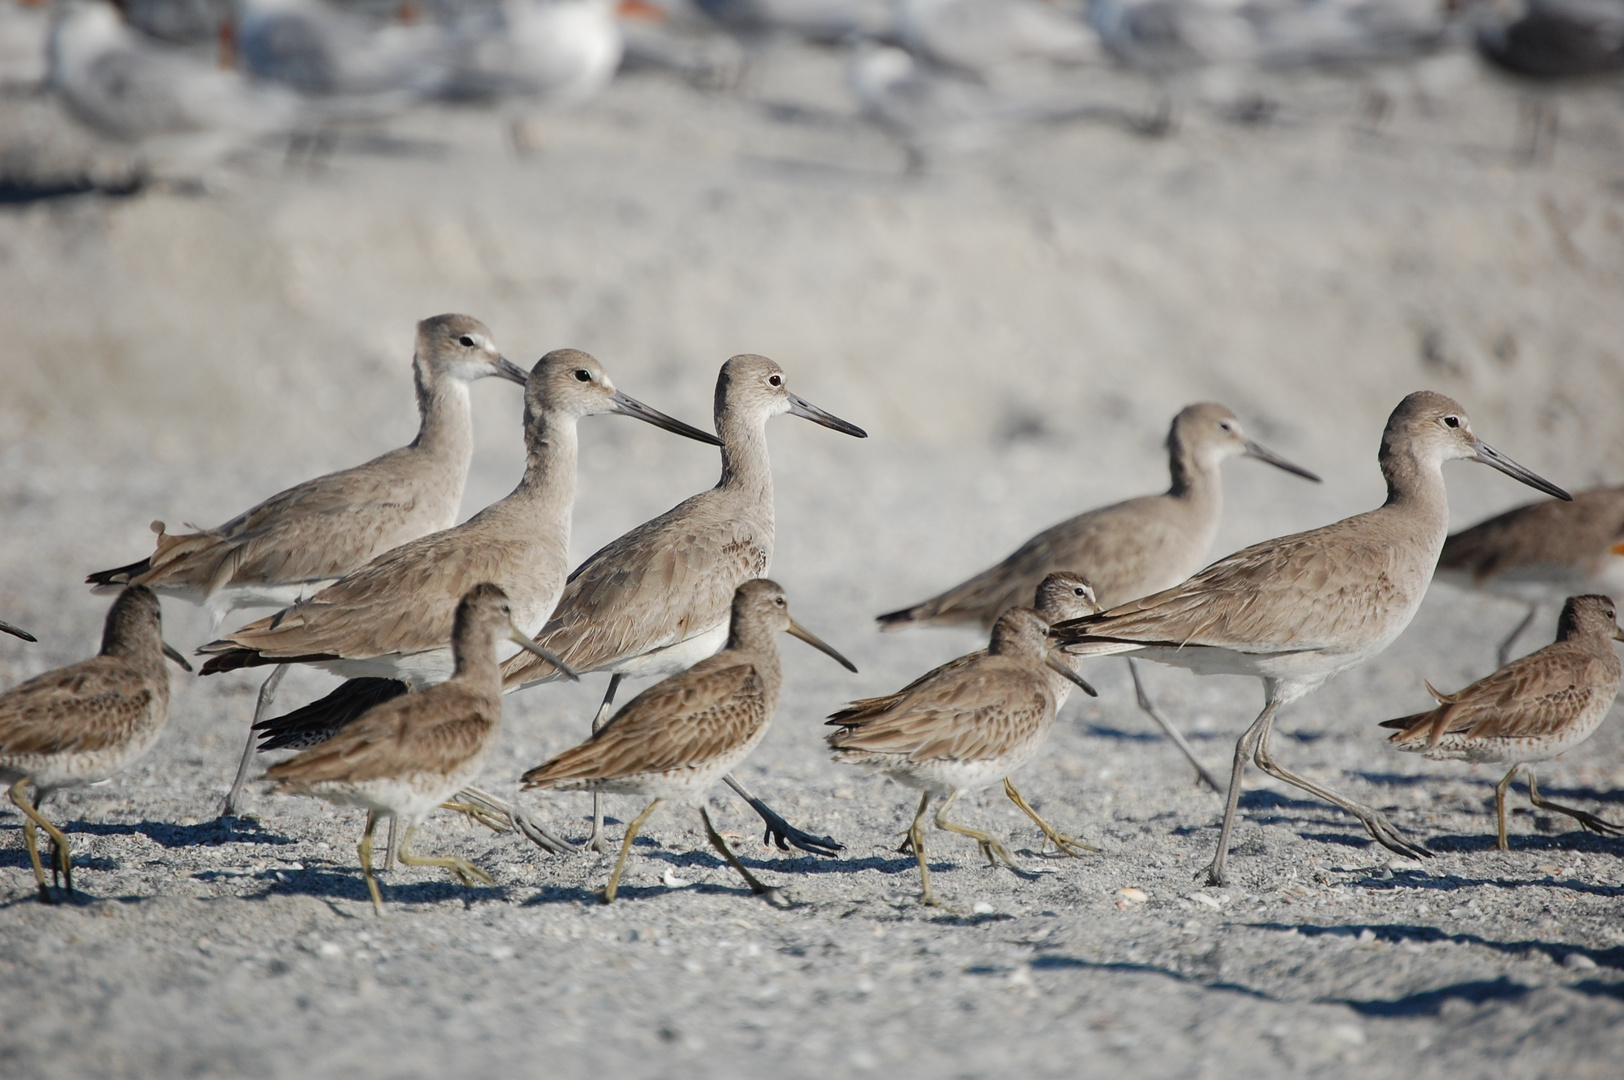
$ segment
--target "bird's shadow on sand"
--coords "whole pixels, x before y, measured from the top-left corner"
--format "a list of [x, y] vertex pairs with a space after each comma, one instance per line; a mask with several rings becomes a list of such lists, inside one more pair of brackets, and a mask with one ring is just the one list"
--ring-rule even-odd
[[[256, 882], [260, 887], [256, 892], [241, 894], [240, 898], [249, 901], [263, 901], [275, 896], [302, 896], [328, 901], [352, 901], [369, 905], [371, 898], [359, 867], [346, 871], [343, 867], [313, 868], [308, 866], [303, 870], [268, 870], [250, 875], [226, 874], [209, 871], [199, 872], [194, 875], [200, 881], [210, 882], [221, 879]], [[506, 886], [465, 885], [455, 880], [446, 871], [430, 879], [406, 882], [390, 881], [393, 872], [379, 871], [377, 877], [385, 908], [395, 905], [438, 905], [450, 901], [461, 901], [466, 909], [482, 900], [509, 900]], [[347, 916], [354, 914], [335, 907], [335, 913]]]
[[256, 820], [249, 818], [228, 819], [221, 818], [192, 825], [183, 825], [156, 821], [118, 822], [98, 821], [94, 822], [76, 821], [63, 823], [60, 827], [71, 836], [76, 833], [97, 836], [117, 836], [142, 835], [163, 847], [171, 849], [218, 845], [226, 843], [246, 843], [260, 845], [291, 845], [299, 842], [293, 838], [265, 830]]

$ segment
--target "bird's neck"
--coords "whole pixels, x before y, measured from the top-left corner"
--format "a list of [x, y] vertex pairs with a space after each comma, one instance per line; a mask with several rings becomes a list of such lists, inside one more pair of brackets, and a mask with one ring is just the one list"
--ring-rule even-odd
[[1180, 503], [1194, 508], [1215, 522], [1222, 512], [1222, 488], [1220, 467], [1216, 461], [1204, 461], [1187, 448], [1175, 445], [1170, 451], [1169, 462], [1171, 482], [1167, 495]]
[[497, 654], [497, 636], [488, 629], [477, 627], [459, 628], [453, 642], [454, 663], [453, 680], [496, 698], [501, 697], [501, 674]]
[[721, 451], [722, 469], [718, 487], [747, 494], [769, 507], [772, 503], [773, 483], [765, 429], [765, 417], [741, 417], [723, 412], [716, 417], [716, 427], [723, 444]]
[[453, 378], [436, 378], [420, 370], [416, 374], [420, 427], [413, 446], [435, 458], [466, 471], [471, 462], [473, 443], [470, 392], [467, 382]]

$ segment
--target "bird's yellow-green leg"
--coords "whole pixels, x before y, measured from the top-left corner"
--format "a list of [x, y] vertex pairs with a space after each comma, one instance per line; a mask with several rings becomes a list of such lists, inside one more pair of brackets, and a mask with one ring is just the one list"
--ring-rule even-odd
[[413, 824], [406, 829], [397, 857], [404, 866], [430, 866], [448, 869], [466, 885], [471, 887], [477, 884], [494, 885], [494, 879], [486, 872], [467, 860], [459, 857], [440, 857], [416, 855], [409, 849], [417, 826]]
[[37, 813], [23, 796], [23, 789], [30, 783], [30, 778], [24, 777], [16, 782], [9, 790], [9, 798], [25, 815], [23, 826], [25, 845], [35, 873], [41, 902], [48, 903], [55, 902], [46, 884], [44, 870], [38, 850], [35, 820]]
[[946, 817], [947, 812], [958, 796], [958, 792], [954, 790], [937, 809], [934, 820], [936, 825], [943, 830], [965, 835], [976, 840], [989, 864], [996, 867], [1000, 858], [1012, 869], [1017, 869], [1018, 865], [1002, 843], [987, 833], [972, 828], [948, 821]]
[[[71, 876], [71, 853], [66, 835], [43, 816], [38, 809], [37, 802], [33, 805], [23, 797], [23, 788], [30, 782], [30, 778], [22, 778], [10, 788], [10, 799], [26, 814], [29, 824], [36, 824], [48, 834], [54, 844], [53, 861], [53, 880], [59, 871], [65, 876], [68, 892], [73, 892]], [[29, 846], [31, 858], [38, 874], [42, 901], [52, 902], [44, 888], [43, 873], [38, 854], [36, 839], [25, 826], [25, 840]]]
[[927, 791], [922, 797], [917, 811], [908, 831], [907, 838], [921, 870], [922, 886], [921, 902], [923, 906], [938, 907], [942, 906], [933, 893], [925, 852], [925, 830], [924, 821], [931, 794]]
[[601, 895], [602, 903], [607, 904], [612, 903], [616, 896], [620, 879], [624, 869], [633, 843], [637, 834], [658, 806], [662, 800], [656, 798], [650, 802], [638, 816], [629, 823], [616, 864]]
[[1100, 848], [1060, 833], [1039, 816], [1014, 786], [1009, 778], [1004, 779], [1005, 794], [1028, 816], [1033, 820], [1044, 834], [1058, 849], [1057, 854], [1072, 857], [1078, 857], [1084, 852], [1098, 852]]
[[1557, 812], [1574, 818], [1584, 829], [1606, 835], [1624, 835], [1624, 827], [1619, 826], [1581, 810], [1548, 801], [1540, 795], [1531, 769], [1527, 771], [1530, 800], [1535, 806]]
[[372, 859], [373, 837], [379, 814], [375, 811], [369, 811], [363, 836], [358, 846], [359, 857], [364, 877], [376, 914], [381, 917], [384, 913], [380, 890], [375, 877]]
[[765, 894], [776, 895], [778, 890], [766, 885], [749, 872], [728, 846], [714, 827], [706, 809], [702, 805], [699, 810], [703, 820], [709, 841], [723, 856], [726, 861], [745, 879], [754, 894], [760, 895]]
[[1520, 765], [1514, 765], [1497, 785], [1495, 789], [1498, 841], [1498, 848], [1502, 851], [1509, 851], [1507, 829], [1506, 798], [1509, 787]]

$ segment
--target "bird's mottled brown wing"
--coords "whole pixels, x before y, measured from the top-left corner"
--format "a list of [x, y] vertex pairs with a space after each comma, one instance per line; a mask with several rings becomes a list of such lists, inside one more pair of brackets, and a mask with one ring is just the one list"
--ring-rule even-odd
[[904, 701], [917, 690], [952, 672], [961, 671], [989, 654], [984, 649], [955, 658], [917, 678], [899, 690], [887, 695], [854, 700], [830, 715], [825, 723], [831, 726], [850, 726], [862, 720], [888, 711]]
[[659, 683], [634, 698], [610, 722], [588, 740], [523, 775], [528, 787], [552, 786], [574, 780], [612, 779], [706, 763], [749, 740], [769, 720], [766, 684], [754, 664], [722, 654]]
[[114, 657], [100, 656], [29, 679], [0, 696], [0, 754], [52, 754], [95, 751], [127, 741], [162, 696], [166, 707], [166, 695], [129, 665]]
[[[596, 552], [571, 574], [563, 594], [537, 640], [577, 671], [588, 671], [675, 644], [727, 621], [735, 589], [743, 583], [766, 573], [771, 539], [749, 519], [707, 512], [712, 492], [706, 492], [635, 528]], [[529, 653], [519, 653], [504, 666], [504, 685], [519, 685], [557, 673], [553, 666]]]
[[949, 673], [920, 689], [891, 711], [865, 718], [826, 737], [831, 747], [905, 756], [912, 761], [947, 760], [961, 761], [986, 760], [1002, 756], [1052, 718], [1055, 703], [1041, 675], [994, 657]]
[[1624, 487], [1611, 487], [1577, 493], [1572, 501], [1546, 500], [1510, 510], [1448, 537], [1440, 557], [1439, 569], [1470, 573], [1475, 581], [1481, 582], [1518, 567], [1543, 566], [1560, 567], [1593, 574], [1608, 556], [1609, 549], [1624, 540]]
[[1570, 642], [1559, 642], [1516, 661], [1454, 694], [1442, 695], [1438, 709], [1403, 719], [1408, 723], [1389, 740], [1398, 744], [1431, 740], [1448, 735], [1460, 735], [1472, 740], [1537, 738], [1552, 735], [1575, 721], [1603, 695], [1610, 700], [1618, 691], [1622, 666], [1610, 648], [1604, 654]]
[[[480, 752], [496, 730], [493, 703], [450, 682], [391, 700], [371, 710], [328, 740], [266, 770], [267, 778], [279, 781], [282, 789], [297, 790], [321, 782], [355, 782], [392, 778], [415, 772], [452, 772]], [[497, 717], [501, 705], [494, 703]]]

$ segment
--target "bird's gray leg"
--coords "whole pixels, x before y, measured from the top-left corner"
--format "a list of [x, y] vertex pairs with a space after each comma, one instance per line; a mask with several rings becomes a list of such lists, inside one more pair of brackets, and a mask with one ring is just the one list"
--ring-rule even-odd
[[1185, 738], [1159, 711], [1150, 698], [1144, 687], [1136, 662], [1132, 657], [1126, 657], [1135, 688], [1139, 707], [1160, 727], [1164, 734], [1175, 744], [1197, 771], [1200, 780], [1217, 793], [1223, 793], [1225, 789], [1195, 753]]
[[576, 850], [573, 844], [552, 834], [534, 821], [515, 803], [508, 802], [481, 788], [470, 786], [461, 791], [458, 796], [473, 812], [470, 816], [496, 831], [504, 831], [510, 825], [537, 846], [556, 854], [568, 854]]
[[[601, 853], [606, 853], [611, 849], [603, 834], [603, 797], [601, 792], [593, 792], [593, 826], [585, 846], [591, 850]], [[595, 734], [607, 722], [614, 699], [623, 676], [615, 673], [611, 678], [606, 694], [592, 723], [591, 731]]]
[[1526, 769], [1530, 800], [1537, 807], [1550, 810], [1572, 817], [1586, 830], [1606, 835], [1624, 835], [1624, 828], [1604, 820], [1587, 812], [1548, 801], [1540, 795], [1532, 770]]
[[766, 824], [763, 843], [774, 842], [780, 850], [788, 851], [790, 845], [813, 854], [832, 857], [845, 846], [828, 836], [819, 837], [802, 831], [792, 826], [760, 799], [756, 797], [731, 773], [722, 779], [760, 815]]
[[1224, 869], [1247, 760], [1252, 757], [1280, 705], [1271, 683], [1266, 683], [1266, 703], [1264, 709], [1237, 742], [1217, 851], [1213, 860], [1203, 872], [1209, 885], [1221, 887], [1225, 884]]
[[1497, 653], [1497, 667], [1505, 667], [1509, 661], [1511, 650], [1514, 644], [1534, 620], [1539, 610], [1539, 604], [1531, 603], [1525, 616], [1499, 646]]
[[254, 726], [263, 720], [270, 709], [280, 682], [287, 672], [289, 665], [284, 664], [277, 666], [260, 688], [253, 718], [245, 747], [241, 757], [234, 781], [221, 810], [221, 816], [227, 818], [236, 817], [237, 804], [247, 779], [255, 753], [259, 733]]

